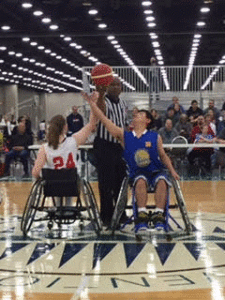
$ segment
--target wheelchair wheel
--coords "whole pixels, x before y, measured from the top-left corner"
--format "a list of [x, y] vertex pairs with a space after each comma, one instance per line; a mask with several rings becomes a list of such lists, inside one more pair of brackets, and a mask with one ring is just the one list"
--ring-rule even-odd
[[37, 209], [39, 205], [42, 193], [42, 184], [41, 180], [37, 180], [33, 185], [29, 196], [26, 203], [22, 218], [21, 225], [21, 229], [24, 235], [26, 236], [34, 220]]
[[118, 198], [114, 211], [112, 218], [110, 227], [111, 227], [112, 232], [114, 233], [119, 224], [119, 222], [124, 211], [126, 207], [127, 201], [127, 194], [129, 177], [128, 176], [124, 178], [121, 186]]
[[186, 206], [182, 191], [178, 180], [174, 180], [173, 178], [172, 182], [173, 182], [174, 191], [176, 196], [176, 200], [181, 214], [182, 216], [186, 231], [188, 235], [192, 232], [192, 226], [187, 213]]
[[80, 184], [80, 195], [82, 200], [84, 200], [88, 213], [90, 220], [95, 231], [98, 235], [102, 229], [102, 224], [99, 211], [97, 204], [96, 199], [94, 195], [93, 191], [90, 184], [85, 179], [81, 179]]

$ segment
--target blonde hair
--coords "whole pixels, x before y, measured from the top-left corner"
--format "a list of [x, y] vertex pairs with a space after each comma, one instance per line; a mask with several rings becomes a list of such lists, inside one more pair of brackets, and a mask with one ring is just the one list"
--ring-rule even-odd
[[66, 123], [66, 122], [65, 118], [61, 115], [56, 115], [50, 120], [47, 137], [48, 143], [48, 145], [53, 147], [53, 149], [57, 149], [59, 144], [59, 137], [63, 132], [64, 127]]

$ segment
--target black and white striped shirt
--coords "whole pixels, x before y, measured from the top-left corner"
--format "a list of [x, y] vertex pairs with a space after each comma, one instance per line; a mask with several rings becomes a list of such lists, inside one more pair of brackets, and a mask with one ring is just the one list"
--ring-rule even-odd
[[[119, 102], [117, 103], [110, 101], [108, 97], [106, 96], [105, 100], [106, 106], [106, 115], [113, 123], [122, 128], [125, 128], [126, 122], [126, 114], [127, 108], [126, 104], [124, 100], [119, 100]], [[118, 140], [112, 136], [104, 126], [101, 122], [98, 126], [97, 137], [105, 140], [111, 142], [118, 143]]]

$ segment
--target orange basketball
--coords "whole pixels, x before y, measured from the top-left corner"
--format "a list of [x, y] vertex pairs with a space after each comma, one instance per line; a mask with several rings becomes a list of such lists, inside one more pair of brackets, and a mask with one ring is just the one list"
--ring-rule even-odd
[[105, 64], [98, 64], [93, 68], [91, 73], [91, 77], [97, 87], [99, 85], [104, 86], [108, 86], [114, 79], [113, 75], [113, 71], [111, 67], [109, 65]]

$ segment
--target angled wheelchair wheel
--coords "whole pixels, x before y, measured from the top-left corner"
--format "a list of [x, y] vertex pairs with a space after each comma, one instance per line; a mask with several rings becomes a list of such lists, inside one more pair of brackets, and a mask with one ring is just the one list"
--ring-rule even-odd
[[26, 236], [34, 220], [37, 209], [39, 205], [41, 199], [43, 186], [42, 187], [42, 182], [41, 180], [37, 180], [33, 185], [30, 193], [26, 203], [22, 218], [21, 225], [21, 229], [24, 235]]
[[119, 222], [124, 211], [126, 207], [127, 201], [127, 195], [129, 178], [128, 176], [124, 178], [121, 186], [118, 198], [114, 211], [111, 222], [111, 229], [114, 234], [114, 230], [115, 231], [119, 224]]
[[172, 179], [173, 187], [174, 187], [174, 191], [176, 196], [176, 200], [185, 226], [185, 231], [186, 229], [187, 234], [191, 234], [192, 230], [192, 225], [189, 219], [188, 214], [186, 208], [186, 206], [182, 191], [180, 185], [179, 181], [177, 180]]
[[84, 200], [87, 210], [90, 220], [94, 229], [98, 236], [102, 228], [102, 222], [101, 220], [99, 211], [95, 196], [94, 195], [91, 185], [85, 179], [81, 179], [80, 184], [80, 193], [81, 201]]

